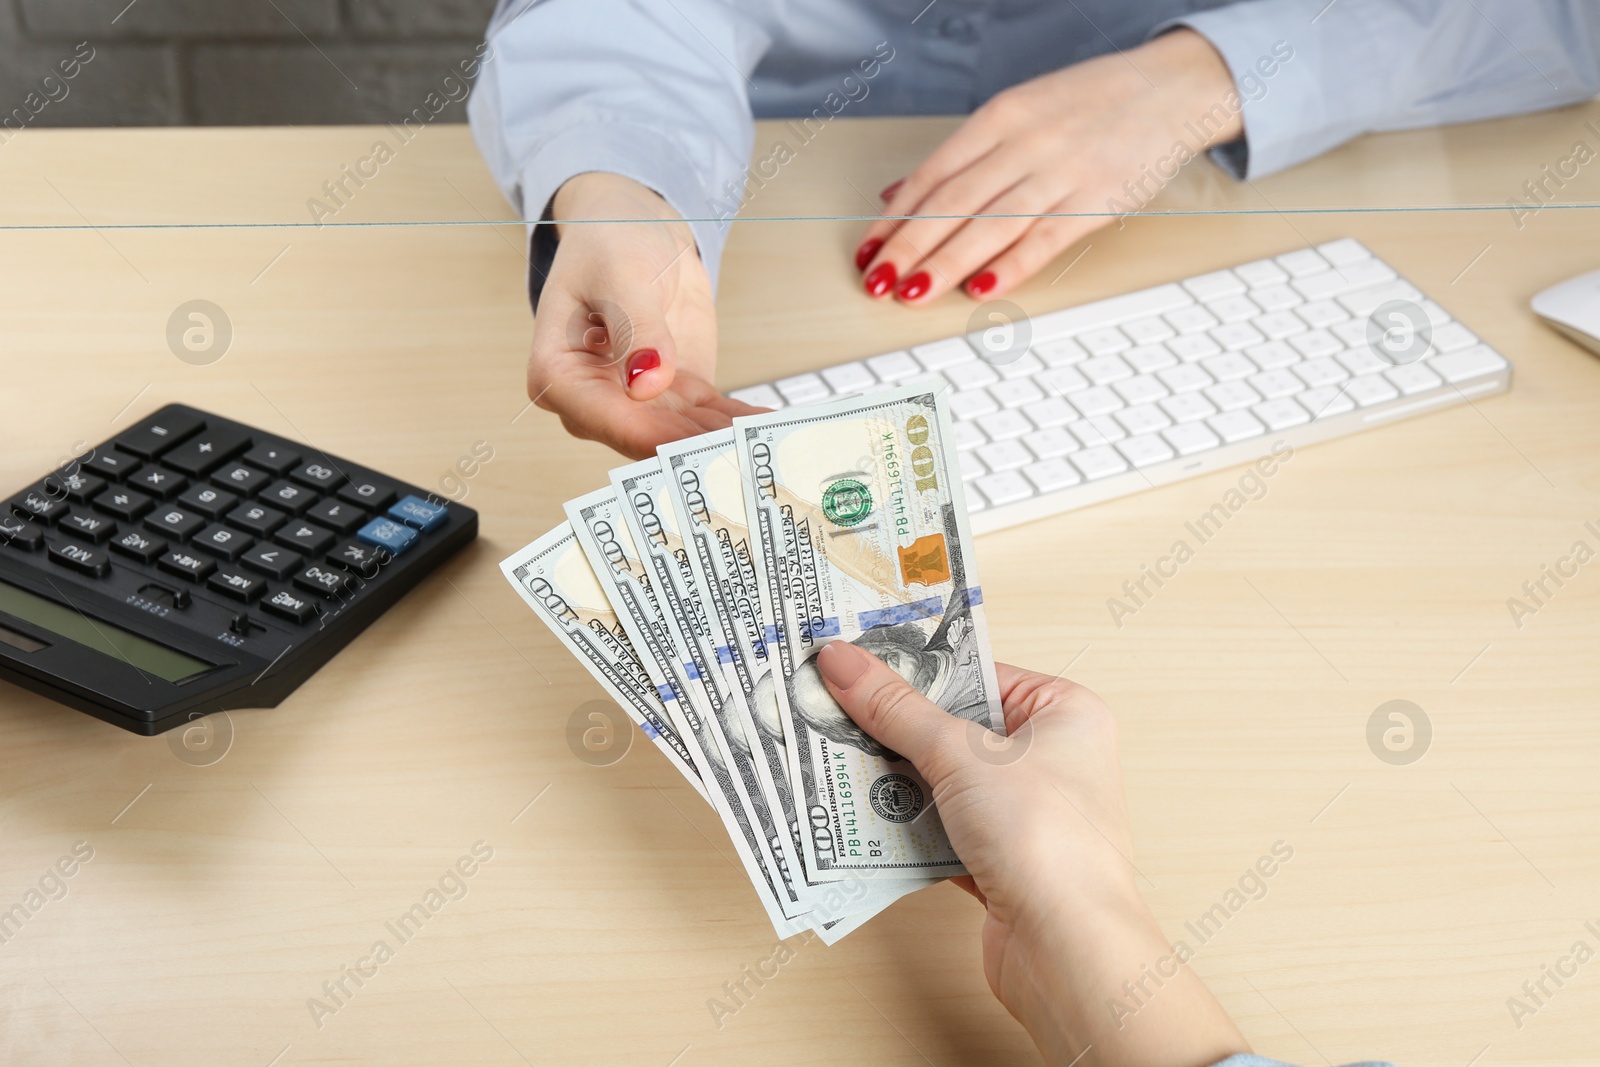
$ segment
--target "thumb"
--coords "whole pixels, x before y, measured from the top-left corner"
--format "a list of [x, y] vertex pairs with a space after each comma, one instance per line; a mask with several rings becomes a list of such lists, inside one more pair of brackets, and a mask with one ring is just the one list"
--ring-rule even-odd
[[589, 321], [602, 326], [621, 383], [631, 399], [638, 401], [651, 400], [666, 390], [673, 381], [677, 359], [676, 347], [665, 317], [662, 292], [644, 279], [614, 279], [599, 292], [598, 297], [587, 300]]
[[908, 758], [931, 783], [934, 767], [942, 762], [941, 754], [958, 739], [963, 722], [934, 704], [873, 654], [842, 639], [827, 644], [818, 655], [818, 667], [828, 689], [848, 715], [874, 739]]

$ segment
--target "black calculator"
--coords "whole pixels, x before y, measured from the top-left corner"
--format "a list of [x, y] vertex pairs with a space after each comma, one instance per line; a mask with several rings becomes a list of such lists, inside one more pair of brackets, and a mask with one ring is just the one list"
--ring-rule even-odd
[[154, 735], [206, 714], [232, 708], [275, 706], [418, 582], [477, 535], [475, 511], [362, 466], [222, 417], [181, 405], [168, 405], [9, 498], [0, 510], [0, 677], [135, 733]]

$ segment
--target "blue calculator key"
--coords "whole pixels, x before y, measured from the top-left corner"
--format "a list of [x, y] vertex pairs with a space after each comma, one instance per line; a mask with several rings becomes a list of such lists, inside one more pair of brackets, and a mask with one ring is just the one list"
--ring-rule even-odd
[[448, 518], [447, 505], [431, 503], [414, 495], [407, 495], [389, 508], [388, 515], [391, 519], [416, 528], [424, 532], [430, 532], [445, 523]]
[[369, 522], [357, 532], [357, 538], [362, 542], [382, 548], [396, 555], [403, 552], [415, 543], [419, 535], [415, 530], [390, 519], [378, 518]]

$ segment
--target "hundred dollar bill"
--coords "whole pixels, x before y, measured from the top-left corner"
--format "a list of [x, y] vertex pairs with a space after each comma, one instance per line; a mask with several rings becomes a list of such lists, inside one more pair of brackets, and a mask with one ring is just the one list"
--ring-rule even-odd
[[763, 858], [760, 834], [753, 825], [713, 734], [703, 695], [696, 695], [690, 662], [667, 623], [659, 592], [651, 578], [626, 520], [625, 509], [615, 489], [609, 486], [564, 504], [574, 532], [645, 667], [705, 783], [710, 802], [726, 825], [734, 846], [775, 929], [784, 937], [805, 928], [806, 924], [784, 914], [774, 876]]
[[840, 880], [853, 871], [879, 869], [901, 876], [964, 874], [933, 804], [929, 787], [908, 761], [864, 733], [828, 694], [814, 660], [824, 643], [843, 639], [870, 650], [948, 712], [1003, 733], [1003, 721], [955, 448], [942, 390], [913, 385], [824, 404], [735, 419], [735, 432], [753, 544], [776, 620], [774, 687], [783, 720], [793, 788], [805, 818], [801, 857], [810, 881]]
[[744, 696], [731, 685], [727, 669], [733, 655], [719, 631], [715, 636], [671, 497], [669, 480], [659, 459], [649, 459], [610, 471], [610, 480], [620, 499], [634, 542], [645, 552], [651, 586], [656, 590], [658, 605], [677, 646], [687, 653], [690, 681], [699, 685], [692, 697], [702, 697], [710, 711], [705, 717], [711, 734], [731, 770], [736, 795], [729, 799], [739, 804], [760, 836], [758, 852], [767, 874], [777, 873], [770, 886], [788, 918], [796, 918], [806, 910], [793, 883], [790, 866], [781, 847], [782, 835], [758, 776], [746, 728], [749, 712], [739, 707]]
[[570, 523], [563, 524], [500, 563], [504, 575], [540, 619], [550, 628], [608, 693], [704, 797], [707, 790], [686, 746], [670, 722], [659, 695], [577, 541]]

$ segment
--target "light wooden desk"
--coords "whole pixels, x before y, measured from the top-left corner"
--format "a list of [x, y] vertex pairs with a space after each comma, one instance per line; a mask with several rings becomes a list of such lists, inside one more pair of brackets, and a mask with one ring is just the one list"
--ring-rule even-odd
[[[0, 688], [0, 907], [9, 908], [80, 840], [94, 855], [0, 950], [0, 1061], [8, 1064], [629, 1063], [658, 1067], [761, 1063], [1034, 1063], [1027, 1038], [990, 997], [979, 969], [978, 908], [950, 886], [911, 897], [833, 949], [810, 943], [719, 1030], [706, 1003], [773, 950], [773, 937], [711, 814], [644, 743], [610, 769], [586, 767], [566, 747], [567, 715], [599, 691], [505, 586], [495, 562], [560, 519], [559, 502], [597, 485], [615, 458], [527, 406], [521, 384], [529, 326], [516, 228], [392, 228], [0, 231], [0, 487], [20, 488], [79, 440], [94, 442], [167, 400], [186, 400], [432, 485], [480, 440], [495, 450], [465, 498], [482, 512], [482, 538], [275, 710], [231, 714], [232, 748], [210, 767], [11, 687]], [[1600, 212], [1542, 211], [1519, 230], [1505, 212], [1277, 214], [1271, 208], [1504, 202], [1583, 137], [1594, 107], [1473, 127], [1369, 139], [1256, 186], [1232, 186], [1199, 165], [1169, 190], [1164, 203], [1260, 209], [1250, 216], [1141, 219], [1094, 236], [1084, 257], [1052, 286], [1066, 256], [1014, 300], [1043, 311], [1348, 233], [1366, 241], [1516, 361], [1512, 394], [1300, 452], [1147, 606], [1117, 629], [1104, 604], [1238, 479], [1227, 472], [981, 539], [979, 549], [998, 655], [1092, 685], [1118, 710], [1140, 868], [1153, 906], [1175, 939], [1280, 840], [1294, 855], [1194, 961], [1260, 1051], [1308, 1065], [1384, 1056], [1409, 1065], [1594, 1063], [1600, 962], [1589, 963], [1518, 1029], [1505, 1003], [1600, 921], [1600, 655], [1600, 562], [1587, 565], [1518, 630], [1505, 604], [1600, 519], [1600, 362], [1536, 325], [1526, 305], [1535, 290], [1600, 263]], [[0, 223], [304, 222], [307, 201], [382, 130], [28, 132], [0, 150]], [[960, 331], [972, 307], [960, 296], [920, 313], [861, 299], [847, 261], [859, 222], [741, 223], [731, 239], [721, 296], [724, 385], [745, 384]], [[759, 215], [861, 213], [862, 196], [903, 173], [951, 122], [839, 121], [750, 203]], [[507, 218], [460, 127], [428, 130], [361, 192], [336, 221]], [[224, 306], [237, 334], [227, 358], [205, 368], [178, 362], [163, 339], [171, 309], [197, 296]], [[1367, 749], [1368, 715], [1397, 697], [1425, 708], [1435, 733], [1421, 762], [1391, 767]], [[494, 855], [414, 940], [400, 946], [386, 928], [480, 840]], [[306, 1003], [383, 938], [395, 953], [320, 1029]], [[1559, 199], [1600, 201], [1586, 172]]]

